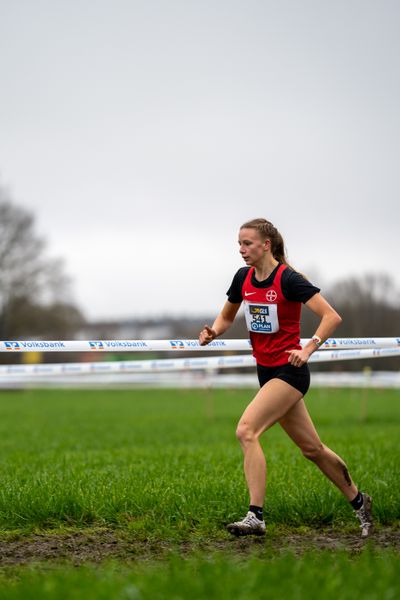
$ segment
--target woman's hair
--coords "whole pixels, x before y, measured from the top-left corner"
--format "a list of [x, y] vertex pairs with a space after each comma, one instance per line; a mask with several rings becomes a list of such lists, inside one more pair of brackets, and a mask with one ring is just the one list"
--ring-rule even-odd
[[256, 218], [245, 223], [239, 228], [242, 229], [247, 228], [256, 230], [263, 240], [268, 239], [271, 241], [271, 250], [273, 257], [281, 263], [290, 266], [287, 261], [284, 241], [280, 232], [276, 229], [272, 223], [263, 218]]

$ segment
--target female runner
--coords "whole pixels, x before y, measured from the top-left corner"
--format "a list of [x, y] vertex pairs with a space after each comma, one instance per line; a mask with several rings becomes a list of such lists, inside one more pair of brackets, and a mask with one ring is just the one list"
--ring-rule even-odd
[[[245, 410], [239, 421], [236, 433], [244, 454], [244, 470], [250, 498], [250, 505], [246, 516], [242, 520], [226, 525], [232, 535], [265, 535], [263, 508], [266, 485], [266, 462], [259, 440], [261, 434], [278, 422], [307, 458], [315, 463], [319, 468], [339, 489], [351, 504], [360, 523], [362, 537], [367, 537], [372, 530], [371, 497], [360, 491], [354, 483], [344, 462], [339, 456], [321, 442], [304, 402], [303, 398], [309, 388], [310, 376], [307, 360], [334, 331], [342, 319], [322, 296], [319, 290], [287, 264], [282, 236], [272, 224], [264, 219], [254, 219], [242, 225], [239, 232], [240, 253], [247, 266], [237, 272], [227, 293], [228, 299], [211, 328], [206, 324], [199, 336], [200, 345], [205, 345], [224, 333], [231, 325], [243, 300], [246, 321], [256, 361], [260, 389]], [[302, 348], [300, 344], [300, 322], [301, 302], [321, 318], [313, 338]]]

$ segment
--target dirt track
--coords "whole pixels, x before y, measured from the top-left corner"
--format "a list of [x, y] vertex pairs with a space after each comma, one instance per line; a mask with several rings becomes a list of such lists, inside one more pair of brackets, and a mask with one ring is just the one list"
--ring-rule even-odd
[[[357, 534], [338, 532], [334, 530], [322, 530], [260, 538], [230, 538], [192, 543], [193, 542], [141, 541], [126, 538], [110, 530], [89, 532], [79, 532], [49, 535], [32, 535], [14, 540], [0, 540], [0, 566], [19, 565], [42, 561], [69, 561], [76, 565], [85, 562], [98, 562], [108, 559], [133, 560], [147, 560], [165, 557], [170, 551], [181, 552], [183, 556], [195, 551], [210, 553], [217, 551], [224, 551], [245, 554], [252, 553], [266, 549], [278, 553], [287, 550], [300, 554], [308, 550], [346, 550], [352, 553], [359, 553], [366, 544]], [[400, 552], [400, 530], [385, 528], [374, 533], [369, 539], [375, 548], [392, 548]]]

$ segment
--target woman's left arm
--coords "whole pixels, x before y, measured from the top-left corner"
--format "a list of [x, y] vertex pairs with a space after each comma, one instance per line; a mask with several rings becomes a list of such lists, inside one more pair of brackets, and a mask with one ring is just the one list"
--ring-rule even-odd
[[335, 330], [342, 321], [341, 317], [325, 299], [320, 293], [317, 293], [304, 304], [314, 313], [321, 318], [319, 325], [312, 339], [300, 350], [294, 350], [288, 351], [288, 362], [295, 366], [301, 366], [306, 363], [313, 352], [317, 350], [322, 343], [331, 336]]

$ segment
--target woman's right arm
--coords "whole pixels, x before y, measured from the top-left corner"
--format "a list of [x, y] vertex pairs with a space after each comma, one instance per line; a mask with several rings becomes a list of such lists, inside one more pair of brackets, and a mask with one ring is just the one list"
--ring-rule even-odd
[[201, 346], [206, 345], [212, 341], [212, 340], [221, 335], [230, 327], [233, 322], [240, 307], [241, 303], [232, 303], [227, 300], [220, 313], [215, 320], [211, 328], [206, 324], [199, 335], [199, 342]]

